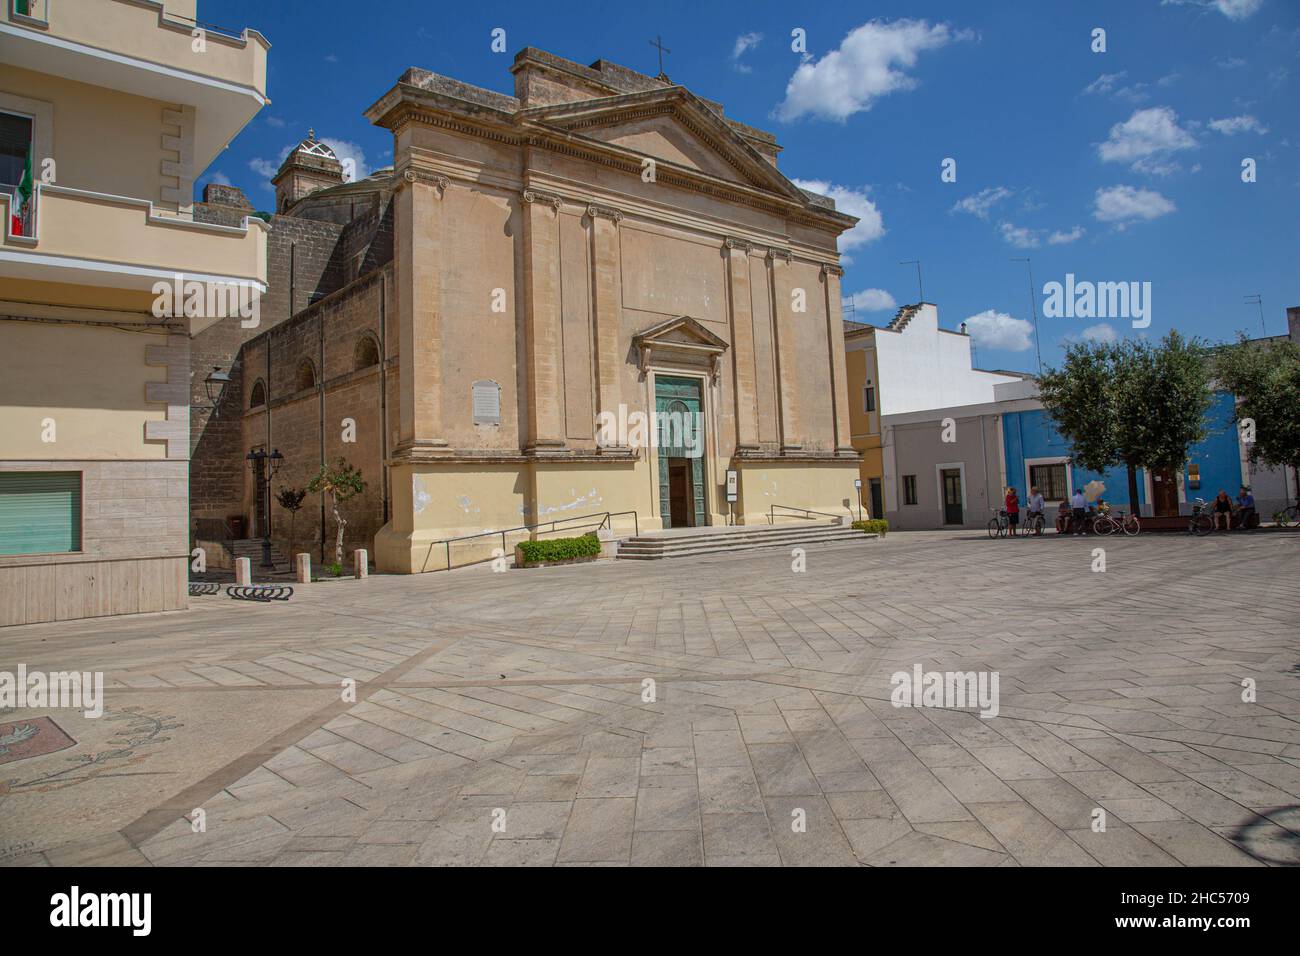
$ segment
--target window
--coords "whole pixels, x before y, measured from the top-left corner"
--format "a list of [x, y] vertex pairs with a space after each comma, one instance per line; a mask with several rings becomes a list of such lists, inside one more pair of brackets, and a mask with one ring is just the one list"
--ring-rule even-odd
[[81, 472], [0, 472], [0, 555], [76, 552], [81, 550], [81, 507], [82, 491]]
[[300, 391], [315, 387], [316, 381], [314, 367], [309, 360], [304, 359], [298, 367], [295, 378], [295, 391]]
[[373, 336], [366, 334], [359, 339], [354, 350], [354, 370], [359, 370], [379, 364], [379, 352], [377, 343]]
[[263, 381], [259, 379], [254, 384], [252, 389], [249, 407], [254, 408], [262, 406], [266, 403], [266, 394], [265, 385]]
[[876, 405], [875, 390], [873, 385], [869, 383], [863, 388], [863, 404], [865, 413], [870, 413], [876, 411]]
[[1065, 501], [1068, 497], [1067, 472], [1065, 463], [1031, 465], [1029, 469], [1029, 478], [1031, 487], [1037, 486], [1045, 499], [1051, 501]]
[[903, 477], [904, 505], [917, 505], [917, 490], [916, 475], [905, 475]]
[[[31, 117], [10, 113], [0, 112], [0, 192], [12, 196], [18, 194], [18, 187], [23, 185], [23, 177], [27, 177], [25, 189], [30, 190], [32, 180], [37, 172], [28, 165], [36, 163], [31, 154]], [[17, 215], [18, 207], [11, 207], [9, 215]]]

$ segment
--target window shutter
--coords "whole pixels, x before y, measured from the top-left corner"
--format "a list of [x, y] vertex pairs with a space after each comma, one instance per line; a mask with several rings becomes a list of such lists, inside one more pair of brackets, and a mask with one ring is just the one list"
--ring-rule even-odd
[[0, 474], [0, 555], [76, 552], [81, 550], [81, 472], [5, 472]]

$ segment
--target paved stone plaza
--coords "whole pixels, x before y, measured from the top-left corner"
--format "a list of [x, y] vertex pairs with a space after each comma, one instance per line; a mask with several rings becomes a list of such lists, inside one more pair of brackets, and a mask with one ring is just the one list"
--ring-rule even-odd
[[[495, 574], [484, 566], [448, 574], [338, 581], [302, 587], [289, 604], [249, 605], [220, 595], [193, 599], [191, 611], [0, 630], [0, 669], [105, 671], [106, 714], [96, 721], [72, 710], [0, 711], [0, 731], [42, 716], [52, 751], [26, 756], [0, 746], [0, 862], [7, 864], [458, 865], [1293, 865], [1300, 862], [1300, 601], [1300, 535], [1281, 533], [1195, 539], [1176, 534], [1125, 539], [1014, 539], [934, 532], [891, 535], [883, 541], [809, 548], [803, 574], [782, 550], [657, 562], [613, 562]], [[970, 710], [892, 707], [890, 676], [920, 664], [924, 670], [998, 672], [1001, 711], [989, 720]], [[1091, 572], [1095, 546], [1106, 547], [1107, 571]], [[357, 681], [356, 703], [342, 700], [341, 681]], [[1257, 702], [1242, 702], [1244, 679], [1255, 681]], [[202, 808], [203, 832], [182, 817]]]

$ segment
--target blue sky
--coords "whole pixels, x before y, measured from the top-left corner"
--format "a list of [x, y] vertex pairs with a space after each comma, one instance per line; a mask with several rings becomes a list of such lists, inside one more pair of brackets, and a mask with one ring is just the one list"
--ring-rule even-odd
[[[312, 127], [365, 171], [391, 163], [391, 138], [360, 115], [412, 65], [501, 92], [513, 92], [509, 66], [517, 49], [532, 45], [585, 64], [602, 57], [651, 74], [658, 70], [651, 39], [662, 33], [671, 79], [725, 106], [728, 116], [773, 131], [783, 148], [779, 168], [802, 185], [827, 191], [864, 222], [840, 243], [847, 260], [843, 291], [854, 296], [858, 320], [884, 323], [898, 304], [917, 300], [916, 269], [899, 261], [921, 259], [926, 300], [936, 302], [946, 328], [969, 320], [981, 367], [1035, 370], [1026, 266], [1011, 257], [1032, 257], [1044, 363], [1055, 364], [1068, 338], [1163, 334], [1171, 328], [1217, 341], [1261, 332], [1260, 312], [1243, 297], [1262, 295], [1268, 334], [1284, 332], [1286, 305], [1300, 305], [1300, 0], [965, 0], [835, 4], [745, 3], [482, 3], [448, 12], [434, 4], [393, 0], [380, 6], [329, 0], [304, 3], [200, 0], [200, 19], [229, 27], [253, 26], [271, 41], [268, 106], [199, 180], [233, 181], [262, 209], [273, 205], [267, 172]], [[1069, 273], [1082, 282], [1151, 282], [1151, 327], [1136, 333], [1128, 318], [1043, 318], [1043, 286]], [[506, 54], [490, 51], [491, 30], [506, 30]], [[791, 50], [794, 29], [806, 31], [806, 54]], [[956, 182], [941, 181], [942, 162], [956, 160]], [[1245, 158], [1255, 160], [1256, 182], [1241, 181]], [[1093, 52], [1093, 29], [1105, 28], [1105, 52]]]

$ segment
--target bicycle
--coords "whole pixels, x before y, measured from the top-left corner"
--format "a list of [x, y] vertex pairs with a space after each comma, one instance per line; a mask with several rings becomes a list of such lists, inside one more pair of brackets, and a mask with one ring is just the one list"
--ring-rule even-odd
[[1026, 512], [1025, 519], [1021, 526], [1020, 534], [1027, 536], [1033, 535], [1040, 536], [1043, 534], [1045, 523], [1044, 515], [1040, 512]]
[[1300, 524], [1300, 499], [1296, 503], [1285, 507], [1274, 513], [1273, 520], [1276, 524], [1282, 527], [1290, 527], [1294, 525]]
[[1140, 523], [1137, 516], [1128, 514], [1122, 511], [1110, 511], [1103, 513], [1099, 513], [1094, 517], [1092, 526], [1094, 533], [1102, 536], [1121, 532], [1130, 536], [1136, 536], [1140, 531]]
[[1210, 535], [1214, 530], [1214, 521], [1207, 504], [1203, 498], [1196, 498], [1193, 503], [1188, 525], [1188, 533], [1198, 536]]
[[1009, 522], [1006, 510], [997, 511], [997, 516], [989, 520], [988, 527], [988, 533], [991, 538], [998, 538], [1007, 536], [1009, 532]]

